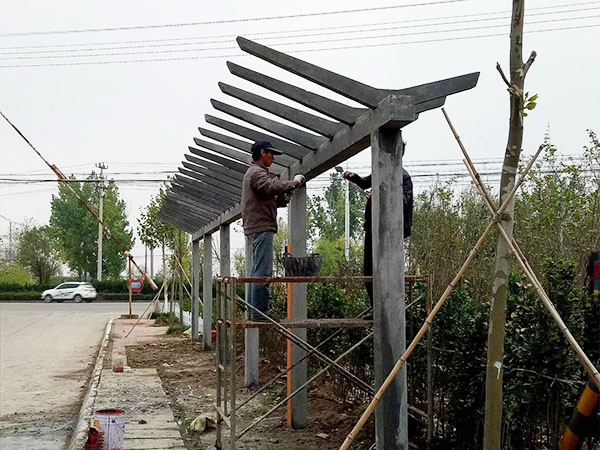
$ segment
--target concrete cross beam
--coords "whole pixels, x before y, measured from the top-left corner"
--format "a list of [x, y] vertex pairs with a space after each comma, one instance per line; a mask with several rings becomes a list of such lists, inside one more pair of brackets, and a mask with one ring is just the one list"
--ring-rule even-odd
[[158, 219], [174, 227], [189, 233], [193, 233], [196, 228], [193, 226], [171, 216], [167, 211], [161, 209], [157, 215]]
[[183, 185], [196, 187], [196, 189], [204, 192], [207, 194], [212, 195], [217, 201], [221, 201], [225, 210], [228, 206], [232, 203], [239, 202], [239, 197], [223, 195], [222, 191], [218, 191], [212, 188], [212, 186], [204, 182], [178, 174], [175, 174], [175, 179]]
[[198, 185], [195, 181], [186, 177], [176, 175], [176, 178], [171, 183], [171, 189], [178, 191], [180, 190], [185, 192], [204, 202], [208, 203], [221, 211], [237, 203], [236, 201], [222, 198], [218, 198], [204, 189], [202, 185]]
[[[239, 199], [241, 192], [241, 187], [239, 184], [235, 185], [220, 180], [209, 173], [207, 174], [206, 168], [202, 171], [198, 170], [196, 171], [189, 167], [179, 167], [179, 172], [187, 176], [209, 184], [218, 191], [223, 193], [224, 197], [230, 195], [233, 200]], [[185, 163], [189, 166], [191, 164]]]
[[[243, 162], [244, 155], [237, 151], [233, 150], [229, 152], [225, 153], [223, 146], [212, 144], [209, 148], [208, 143], [209, 142], [194, 138], [195, 143], [212, 151], [208, 152], [204, 150], [188, 146], [188, 150], [195, 155], [209, 160], [222, 165], [236, 171], [244, 173], [247, 169], [248, 163]], [[219, 155], [221, 155], [227, 156], [225, 157]]]
[[221, 208], [218, 209], [211, 205], [204, 203], [200, 200], [196, 199], [191, 196], [178, 193], [174, 191], [169, 191], [169, 198], [177, 203], [189, 208], [196, 208], [204, 213], [213, 214], [221, 214]]
[[219, 201], [213, 198], [204, 192], [196, 189], [190, 185], [186, 186], [178, 183], [177, 181], [173, 181], [169, 188], [169, 192], [188, 198], [193, 201], [202, 203], [207, 208], [215, 212], [222, 212], [224, 207], [235, 205], [235, 202], [227, 204], [222, 200]]
[[[264, 140], [268, 140], [276, 147], [281, 149], [284, 153], [284, 154], [277, 157], [279, 165], [289, 166], [297, 162], [297, 158], [290, 156], [297, 152], [298, 150], [306, 152], [306, 150], [302, 150], [302, 147], [261, 132], [251, 128], [246, 127], [209, 115], [205, 115], [205, 120], [211, 124], [246, 138], [252, 141], [247, 143], [249, 150], [253, 141]], [[297, 150], [293, 148], [297, 146]]]
[[187, 169], [207, 176], [208, 177], [213, 177], [214, 179], [236, 188], [239, 189], [240, 185], [240, 180], [224, 175], [218, 171], [211, 169], [195, 164], [184, 161], [182, 161], [182, 165]]
[[196, 216], [192, 217], [186, 214], [179, 209], [170, 205], [165, 207], [164, 212], [168, 213], [172, 216], [175, 215], [176, 217], [171, 218], [179, 224], [176, 228], [180, 228], [181, 226], [192, 227], [192, 228], [200, 226], [208, 222], [209, 219], [201, 219]]
[[320, 95], [280, 81], [263, 74], [256, 72], [238, 65], [231, 62], [227, 62], [227, 66], [232, 74], [237, 76], [285, 97], [307, 107], [347, 125], [353, 125], [359, 117], [365, 113], [366, 109], [352, 107]]
[[[346, 125], [319, 117], [309, 113], [251, 93], [234, 87], [224, 83], [219, 83], [222, 92], [233, 97], [297, 124], [305, 128], [324, 136], [330, 139]], [[321, 144], [327, 140], [323, 137], [311, 135], [315, 141], [314, 148], [310, 147], [314, 150]], [[211, 100], [215, 107], [214, 100]]]
[[203, 212], [199, 210], [193, 210], [181, 204], [176, 203], [174, 199], [168, 199], [168, 201], [165, 201], [165, 205], [166, 209], [177, 212], [183, 218], [196, 224], [204, 224], [213, 218], [214, 214]]
[[[203, 136], [228, 145], [229, 147], [223, 146], [204, 140], [197, 138], [193, 138], [195, 143], [200, 146], [219, 153], [230, 158], [234, 159], [243, 165], [244, 169], [242, 171], [244, 174], [252, 160], [250, 152], [252, 143], [219, 133], [200, 127], [198, 129]], [[276, 162], [272, 166], [276, 173], [287, 169], [287, 167]]]
[[214, 163], [206, 159], [196, 157], [191, 155], [185, 154], [186, 160], [192, 163], [206, 168], [214, 172], [217, 172], [224, 175], [237, 180], [241, 182], [243, 179], [244, 172], [234, 170], [219, 164]]
[[411, 96], [415, 98], [414, 104], [424, 103], [472, 88], [476, 85], [479, 73], [474, 73], [403, 89], [394, 90], [388, 89], [378, 89], [306, 62], [251, 41], [242, 37], [238, 37], [237, 42], [241, 49], [279, 67], [302, 77], [341, 95], [351, 99], [372, 109], [376, 108], [388, 96], [396, 95]]

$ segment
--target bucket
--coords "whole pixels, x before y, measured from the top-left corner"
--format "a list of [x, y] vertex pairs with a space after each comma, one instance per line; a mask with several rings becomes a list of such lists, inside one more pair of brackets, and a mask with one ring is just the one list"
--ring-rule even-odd
[[98, 427], [104, 432], [104, 443], [102, 450], [124, 450], [124, 437], [126, 416], [124, 410], [120, 409], [103, 409], [101, 410], [97, 410], [94, 415], [93, 426]]
[[289, 253], [285, 253], [282, 259], [282, 261], [285, 271], [285, 275], [293, 277], [298, 276], [306, 276], [311, 277], [318, 276], [322, 266], [323, 260], [321, 255], [317, 253], [302, 257], [294, 257]]

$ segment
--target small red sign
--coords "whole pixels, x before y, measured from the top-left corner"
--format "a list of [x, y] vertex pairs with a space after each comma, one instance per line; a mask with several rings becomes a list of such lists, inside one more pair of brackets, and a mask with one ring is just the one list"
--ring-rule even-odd
[[139, 278], [131, 278], [129, 282], [129, 287], [132, 293], [141, 293], [144, 287], [143, 279]]

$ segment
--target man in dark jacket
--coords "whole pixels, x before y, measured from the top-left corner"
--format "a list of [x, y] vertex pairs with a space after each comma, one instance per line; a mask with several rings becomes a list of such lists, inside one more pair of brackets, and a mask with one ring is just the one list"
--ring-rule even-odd
[[[373, 270], [372, 226], [371, 201], [371, 193], [367, 193], [367, 200], [365, 210], [365, 217], [364, 228], [365, 232], [364, 241], [364, 265], [363, 272], [364, 276], [373, 276]], [[411, 178], [407, 171], [403, 169], [403, 233], [405, 238], [411, 236], [413, 211], [413, 186]], [[352, 172], [347, 171], [343, 175], [344, 178], [354, 183], [364, 190], [372, 187], [372, 180], [370, 174], [364, 178]], [[365, 284], [372, 308], [373, 306], [373, 290], [372, 281]], [[372, 318], [372, 314], [366, 318]]]
[[[292, 191], [304, 183], [305, 179], [303, 175], [299, 174], [289, 181], [280, 180], [278, 176], [270, 173], [269, 168], [273, 163], [274, 155], [282, 155], [281, 151], [276, 149], [267, 141], [256, 141], [252, 147], [252, 161], [243, 179], [241, 204], [244, 233], [252, 242], [253, 256], [251, 277], [271, 277], [273, 269], [273, 239], [277, 229], [277, 207], [286, 206]], [[267, 283], [252, 283], [250, 288], [249, 303], [261, 313], [251, 309], [249, 319], [253, 321], [264, 321], [269, 309], [269, 292]]]

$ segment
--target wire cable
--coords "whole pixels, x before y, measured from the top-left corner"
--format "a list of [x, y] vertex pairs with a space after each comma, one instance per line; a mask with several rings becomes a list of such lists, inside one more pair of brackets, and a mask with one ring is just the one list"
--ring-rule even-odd
[[397, 5], [354, 9], [346, 10], [321, 12], [272, 16], [235, 19], [226, 19], [185, 23], [142, 25], [122, 27], [93, 28], [85, 29], [62, 30], [25, 32], [3, 33], [0, 37], [43, 35], [60, 34], [84, 33], [107, 32], [135, 30], [155, 29], [164, 28], [174, 28], [204, 25], [227, 24], [249, 22], [266, 21], [324, 16], [338, 15], [389, 10], [393, 9], [418, 7], [423, 6], [431, 6], [443, 4], [464, 2], [468, 0], [442, 0], [430, 2], [416, 3], [405, 5]]
[[[506, 27], [507, 24], [498, 24], [475, 27], [452, 28], [440, 30], [420, 31], [401, 33], [397, 33], [369, 36], [356, 36], [353, 32], [353, 36], [348, 37], [329, 39], [305, 40], [293, 42], [278, 42], [278, 46], [299, 45], [324, 44], [336, 42], [359, 41], [378, 39], [383, 39], [409, 36], [459, 32]], [[19, 60], [71, 58], [103, 57], [160, 54], [195, 52], [220, 51], [225, 50], [237, 50], [238, 46], [227, 46], [203, 48], [157, 50], [133, 52], [100, 53], [65, 55], [18, 56], [0, 57], [0, 60]], [[556, 19], [544, 20], [527, 23], [527, 25], [531, 25], [578, 20], [583, 20], [600, 17], [600, 15], [589, 15], [564, 19]], [[316, 36], [313, 34], [292, 36], [291, 38], [298, 38]], [[94, 50], [113, 50], [116, 48], [100, 48]], [[138, 48], [148, 48], [145, 45]]]
[[[438, 18], [446, 22], [422, 23], [424, 21], [433, 19], [419, 19], [378, 23], [348, 25], [336, 27], [323, 27], [284, 31], [276, 31], [260, 33], [253, 33], [247, 36], [254, 39], [264, 36], [262, 40], [286, 39], [309, 36], [320, 36], [362, 33], [377, 31], [383, 31], [399, 29], [429, 27], [493, 21], [505, 19], [510, 19], [510, 11], [503, 12], [444, 17]], [[55, 48], [54, 50], [0, 51], [0, 55], [15, 55], [93, 51], [169, 47], [225, 43], [231, 42], [235, 35], [228, 34], [226, 35], [140, 40], [92, 43], [61, 44], [33, 46], [7, 47], [0, 47], [0, 50], [5, 50], [47, 48]], [[526, 17], [562, 14], [566, 13], [591, 11], [600, 9], [599, 7], [584, 8], [561, 11], [555, 11], [527, 14]], [[486, 15], [503, 14], [503, 16], [468, 19], [464, 17]], [[421, 22], [417, 24], [392, 27], [387, 25], [407, 24], [411, 22]], [[572, 17], [553, 20], [555, 21], [572, 20]], [[450, 18], [460, 18], [463, 20], [453, 21], [446, 21]], [[57, 49], [64, 47], [89, 47], [87, 48], [77, 48]], [[123, 44], [143, 44], [141, 45], [133, 45], [117, 46]], [[100, 44], [106, 47], [99, 47], [91, 48], [88, 46], [99, 46]], [[227, 38], [218, 40], [209, 40], [209, 39]], [[167, 43], [155, 44], [157, 42], [171, 42]], [[322, 33], [314, 32], [328, 30]], [[333, 30], [348, 30], [346, 31], [331, 31]], [[547, 23], [543, 21], [533, 23]], [[311, 34], [296, 34], [294, 33], [307, 33]], [[584, 18], [594, 17], [589, 15]]]
[[[144, 63], [155, 62], [180, 61], [245, 57], [250, 55], [243, 53], [237, 54], [210, 55], [202, 56], [187, 56], [163, 58], [133, 59], [128, 60], [88, 61], [47, 63], [31, 64], [14, 64], [0, 65], [0, 68], [52, 67], [65, 66], [76, 66], [93, 65], [116, 64]], [[454, 41], [508, 36], [509, 32], [503, 33], [483, 34], [468, 36], [458, 36], [423, 40], [396, 42], [367, 44], [316, 48], [310, 49], [293, 49], [288, 51], [288, 53], [308, 53], [343, 50], [384, 47], [403, 45], [408, 45]], [[525, 33], [540, 33], [584, 29], [600, 27], [600, 23], [593, 24], [535, 30], [528, 31]]]

